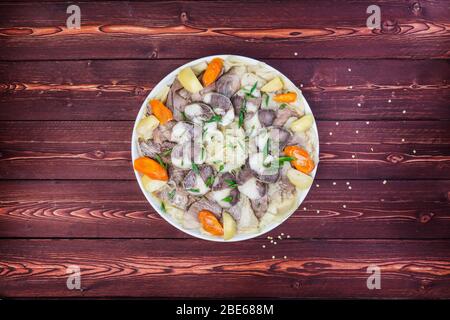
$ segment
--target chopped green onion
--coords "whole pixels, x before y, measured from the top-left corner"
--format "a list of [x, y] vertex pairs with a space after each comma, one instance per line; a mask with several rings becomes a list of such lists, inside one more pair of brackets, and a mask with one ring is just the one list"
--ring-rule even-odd
[[283, 109], [287, 107], [287, 104], [286, 103], [282, 103], [279, 107], [279, 109]]
[[265, 102], [267, 108], [269, 105], [269, 100], [270, 96], [267, 94], [266, 93]]
[[239, 115], [238, 126], [239, 128], [243, 126], [245, 117], [246, 109], [246, 99], [244, 98], [240, 111]]
[[289, 162], [295, 160], [295, 158], [291, 157], [279, 157], [278, 160], [267, 164], [263, 164], [264, 167], [268, 168], [273, 166], [273, 168], [278, 168], [282, 167], [285, 162]]
[[187, 121], [188, 119], [184, 111], [181, 111], [181, 116], [182, 114], [183, 121]]
[[278, 163], [281, 167], [285, 162], [289, 162], [294, 160], [296, 158], [290, 157], [279, 157], [278, 159]]
[[166, 210], [165, 203], [163, 202], [161, 202], [161, 209], [164, 213], [168, 212]]
[[222, 199], [223, 202], [231, 203], [229, 202], [233, 201], [233, 197], [232, 196], [228, 196]]
[[205, 157], [205, 149], [202, 145], [201, 150], [201, 159], [203, 160]]
[[252, 87], [249, 93], [251, 95], [253, 95], [253, 93], [257, 86], [258, 82], [257, 80]]
[[207, 187], [211, 187], [214, 183], [215, 177], [213, 176], [209, 176], [207, 179], [207, 181], [205, 183]]
[[231, 179], [225, 179], [224, 181], [227, 183], [230, 188], [236, 188], [237, 186], [237, 185], [236, 181], [235, 181]]
[[192, 170], [195, 172], [193, 173], [200, 174], [200, 172], [198, 166], [194, 163], [192, 163]]
[[194, 193], [198, 193], [201, 191], [197, 188], [191, 188], [187, 189], [187, 191], [194, 192]]
[[209, 120], [205, 121], [206, 123], [219, 122], [222, 120], [222, 116], [218, 115], [213, 115], [215, 116], [212, 116]]
[[172, 149], [173, 148], [170, 148], [161, 153], [162, 156], [168, 156], [170, 153], [171, 155]]
[[221, 164], [219, 167], [219, 172], [221, 172], [224, 168], [224, 164]]
[[168, 196], [170, 200], [174, 200], [173, 199], [175, 195], [176, 190], [174, 189], [168, 193]]
[[239, 115], [238, 126], [240, 129], [243, 125], [244, 119], [244, 113], [242, 109], [241, 110]]
[[166, 169], [167, 169], [167, 165], [166, 165], [158, 154], [155, 154], [155, 158], [158, 162], [160, 165]]

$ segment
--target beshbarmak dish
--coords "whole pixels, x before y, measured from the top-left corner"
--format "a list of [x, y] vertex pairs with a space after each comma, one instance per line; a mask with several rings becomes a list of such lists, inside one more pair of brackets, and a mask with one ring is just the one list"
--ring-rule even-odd
[[132, 141], [132, 157], [137, 180], [147, 199], [161, 216], [177, 228], [191, 235], [204, 239], [216, 241], [237, 241], [252, 238], [268, 231], [279, 225], [297, 209], [311, 187], [318, 163], [318, 143], [317, 128], [310, 109], [300, 90], [288, 79], [275, 69], [262, 62], [241, 56], [225, 55], [198, 59], [179, 68], [164, 78], [152, 91], [144, 102], [135, 124]]

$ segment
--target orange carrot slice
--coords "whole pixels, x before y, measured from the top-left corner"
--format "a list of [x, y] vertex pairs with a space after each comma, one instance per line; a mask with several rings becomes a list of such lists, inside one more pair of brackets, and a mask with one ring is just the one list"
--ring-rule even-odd
[[203, 84], [205, 87], [213, 83], [217, 79], [220, 74], [223, 67], [223, 60], [220, 58], [215, 58], [208, 64], [207, 68], [204, 73], [202, 78]]
[[205, 210], [203, 210], [199, 212], [198, 217], [201, 223], [204, 230], [212, 234], [217, 236], [221, 236], [225, 233], [223, 227], [218, 220], [214, 214], [209, 211]]
[[164, 105], [161, 101], [157, 100], [151, 100], [150, 103], [152, 110], [152, 112], [162, 125], [173, 119], [173, 115], [171, 110]]
[[291, 161], [291, 163], [297, 170], [307, 174], [311, 172], [314, 168], [315, 166], [314, 162], [310, 157], [307, 151], [298, 146], [287, 146], [284, 148], [284, 152], [287, 156], [295, 158], [295, 159]]
[[141, 158], [137, 158], [134, 162], [134, 167], [137, 171], [146, 175], [150, 178], [156, 180], [168, 181], [168, 175], [166, 169], [162, 166], [156, 161], [147, 157], [139, 157]]
[[273, 99], [274, 99], [274, 101], [281, 103], [288, 103], [295, 102], [295, 101], [297, 98], [297, 94], [294, 92], [287, 92], [289, 93], [284, 93], [275, 95]]

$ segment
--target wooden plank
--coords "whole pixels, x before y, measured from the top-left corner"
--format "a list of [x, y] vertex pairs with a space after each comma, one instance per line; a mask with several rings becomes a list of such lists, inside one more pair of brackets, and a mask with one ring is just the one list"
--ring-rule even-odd
[[[122, 60], [118, 61], [55, 61], [27, 62], [0, 62], [0, 119], [5, 120], [133, 120], [146, 96], [161, 78], [189, 60]], [[448, 103], [450, 96], [450, 89], [447, 79], [450, 72], [450, 62], [442, 60], [288, 60], [264, 60], [285, 74], [302, 89], [318, 120], [450, 120], [450, 110]]]
[[[144, 197], [135, 181], [32, 181], [0, 181], [0, 228], [0, 237], [19, 238], [51, 238], [56, 237], [75, 238], [192, 238], [172, 227], [153, 210]], [[341, 239], [367, 238], [413, 239], [450, 238], [450, 181], [389, 181], [385, 184], [378, 180], [355, 180], [343, 181], [321, 180], [318, 187], [314, 186], [296, 213], [270, 234], [274, 236], [284, 233], [292, 238]]]
[[[226, 52], [230, 52], [257, 57], [286, 58], [337, 58], [348, 57], [371, 58], [445, 58], [449, 57], [449, 39], [447, 35], [450, 28], [447, 1], [431, 1], [414, 6], [412, 1], [400, 1], [380, 2], [382, 17], [382, 29], [371, 30], [366, 27], [366, 8], [375, 1], [355, 1], [342, 3], [329, 0], [324, 1], [271, 3], [269, 8], [265, 2], [181, 2], [157, 3], [113, 2], [98, 3], [80, 2], [82, 25], [80, 31], [65, 28], [67, 3], [40, 3], [0, 4], [0, 45], [5, 49], [0, 51], [0, 60], [34, 60], [110, 58], [190, 58]], [[323, 12], [334, 12], [330, 16]]]
[[[450, 260], [448, 256], [449, 240], [422, 241], [368, 240], [282, 240], [275, 246], [271, 246], [267, 240], [254, 240], [224, 245], [200, 240], [122, 240], [2, 240], [0, 264], [0, 295], [4, 297], [112, 297], [116, 296], [139, 297], [207, 297], [212, 298], [235, 297], [272, 297], [299, 298], [303, 297], [364, 298], [406, 298], [441, 299], [450, 297]], [[66, 283], [68, 275], [66, 271], [69, 265], [78, 265], [81, 270], [81, 290], [67, 290]], [[369, 264], [381, 267], [381, 290], [369, 290], [366, 285], [368, 275], [366, 271]], [[263, 243], [270, 247], [263, 250]]]
[[[0, 176], [4, 179], [135, 179], [131, 164], [130, 144], [133, 122], [125, 121], [3, 121], [0, 130]], [[374, 122], [350, 121], [344, 122], [318, 121], [321, 159], [317, 179], [450, 179], [450, 158], [449, 154], [450, 134], [448, 121], [384, 121]]]

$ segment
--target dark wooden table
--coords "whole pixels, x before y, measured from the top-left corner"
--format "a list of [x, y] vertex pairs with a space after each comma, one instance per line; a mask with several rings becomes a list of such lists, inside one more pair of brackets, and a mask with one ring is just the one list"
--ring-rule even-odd
[[[0, 297], [216, 297], [450, 298], [450, 13], [448, 1], [380, 1], [382, 29], [368, 30], [366, 8], [377, 1], [321, 1], [303, 2], [180, 2], [158, 3], [132, 2], [77, 2], [81, 10], [81, 30], [66, 29], [67, 2], [0, 2]], [[194, 58], [221, 53], [239, 54], [260, 59], [279, 69], [303, 89], [317, 119], [320, 137], [320, 165], [314, 186], [297, 212], [269, 236], [285, 235], [275, 246], [265, 237], [238, 243], [219, 244], [194, 239], [170, 226], [153, 211], [138, 188], [130, 161], [130, 142], [133, 123], [141, 103], [155, 84], [173, 69]], [[81, 290], [68, 290], [66, 268], [71, 265], [81, 266]], [[366, 285], [368, 265], [381, 267], [381, 290], [369, 290]]]

